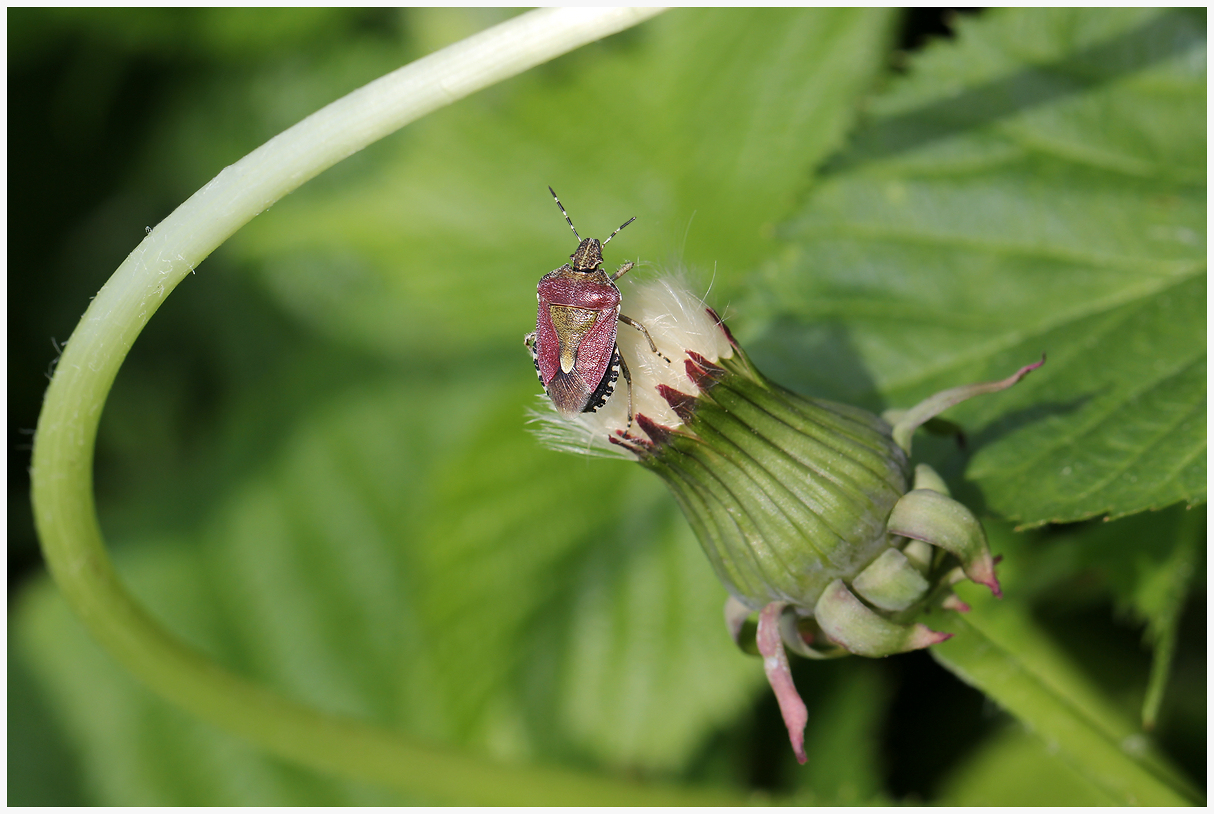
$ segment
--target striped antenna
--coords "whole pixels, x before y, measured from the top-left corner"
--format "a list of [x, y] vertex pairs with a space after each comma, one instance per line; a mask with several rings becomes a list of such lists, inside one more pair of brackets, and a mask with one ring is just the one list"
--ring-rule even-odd
[[581, 240], [571, 220], [552, 187], [548, 186], [549, 190], [569, 225], [580, 244]]
[[603, 241], [602, 245], [605, 246], [617, 234], [624, 228], [636, 220], [635, 215], [615, 230], [607, 239]]

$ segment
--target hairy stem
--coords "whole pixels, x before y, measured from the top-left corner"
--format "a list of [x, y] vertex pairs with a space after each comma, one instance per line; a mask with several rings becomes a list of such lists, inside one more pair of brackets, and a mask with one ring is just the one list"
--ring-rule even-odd
[[179, 641], [133, 600], [117, 578], [104, 547], [95, 512], [92, 483], [94, 445], [102, 407], [119, 368], [137, 335], [170, 291], [232, 233], [284, 195], [347, 156], [433, 110], [582, 45], [626, 28], [658, 13], [657, 9], [549, 9], [530, 12], [415, 62], [377, 80], [322, 109], [227, 168], [150, 232], [97, 294], [67, 343], [46, 395], [37, 430], [31, 469], [34, 514], [46, 561], [67, 601], [109, 652], [157, 693], [204, 719], [286, 757], [324, 771], [392, 786], [426, 797], [483, 804], [694, 804], [735, 802], [711, 794], [652, 787], [552, 769], [500, 765], [409, 740], [370, 725], [313, 711], [238, 677]]

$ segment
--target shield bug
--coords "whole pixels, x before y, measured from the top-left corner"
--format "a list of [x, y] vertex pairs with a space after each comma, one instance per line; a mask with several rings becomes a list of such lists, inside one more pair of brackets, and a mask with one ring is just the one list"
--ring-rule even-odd
[[621, 372], [629, 389], [628, 420], [630, 426], [633, 416], [630, 372], [616, 342], [617, 322], [624, 322], [641, 331], [653, 352], [669, 363], [669, 359], [659, 353], [647, 329], [641, 324], [620, 313], [621, 295], [615, 282], [635, 266], [627, 261], [610, 275], [602, 267], [602, 248], [636, 218], [630, 218], [603, 241], [581, 238], [555, 192], [548, 188], [578, 241], [578, 245], [569, 262], [543, 276], [537, 287], [538, 308], [536, 330], [525, 337], [525, 343], [532, 355], [541, 384], [557, 409], [567, 415], [598, 410], [612, 394]]

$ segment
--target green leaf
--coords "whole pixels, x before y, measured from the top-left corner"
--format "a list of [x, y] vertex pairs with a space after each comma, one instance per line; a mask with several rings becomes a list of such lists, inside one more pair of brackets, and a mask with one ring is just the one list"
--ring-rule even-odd
[[[378, 805], [407, 803], [400, 796], [360, 784], [316, 776], [269, 757], [235, 737], [204, 724], [152, 694], [103, 652], [69, 609], [48, 578], [26, 586], [13, 611], [17, 663], [36, 677], [39, 701], [53, 710], [51, 717], [70, 739], [80, 774], [71, 780], [90, 805]], [[218, 624], [223, 611], [203, 596], [206, 588], [197, 580], [207, 564], [176, 540], [154, 540], [121, 558], [124, 573], [147, 601], [155, 593], [154, 610], [178, 621], [188, 620], [193, 634], [202, 626]]]
[[444, 358], [479, 346], [516, 344], [534, 318], [533, 289], [540, 276], [565, 262], [575, 243], [545, 187], [554, 186], [582, 235], [603, 237], [632, 215], [639, 219], [609, 247], [607, 263], [639, 258], [660, 263], [683, 262], [701, 270], [701, 284], [735, 285], [773, 245], [773, 224], [783, 217], [810, 169], [839, 144], [854, 115], [855, 98], [875, 76], [891, 15], [883, 10], [683, 10], [671, 12], [625, 35], [553, 63], [433, 115], [357, 157], [340, 184], [305, 187], [246, 227], [228, 246], [243, 260], [257, 263], [272, 294], [293, 314], [333, 336], [391, 357], [423, 353]]
[[1153, 744], [1095, 688], [1068, 656], [1046, 637], [1017, 602], [999, 602], [969, 583], [957, 585], [957, 592], [972, 609], [969, 613], [946, 613], [934, 619], [933, 627], [955, 634], [954, 638], [931, 649], [932, 656], [958, 677], [996, 699], [999, 704], [1033, 729], [1034, 733], [1087, 780], [1124, 805], [1179, 805], [1197, 803], [1201, 794], [1161, 758]]
[[512, 409], [497, 411], [476, 431], [464, 453], [449, 459], [435, 487], [434, 521], [416, 545], [422, 559], [423, 615], [435, 638], [433, 655], [452, 715], [465, 731], [487, 740], [511, 718], [553, 756], [573, 752], [605, 763], [667, 771], [685, 766], [709, 731], [736, 715], [763, 681], [757, 664], [740, 656], [724, 631], [720, 612], [726, 596], [669, 496], [657, 480], [627, 463], [584, 462], [541, 449]]
[[1143, 626], [1143, 638], [1153, 649], [1149, 681], [1141, 703], [1144, 728], [1152, 729], [1163, 699], [1184, 604], [1192, 588], [1204, 536], [1200, 524], [1204, 514], [1176, 507], [1162, 512], [1134, 516], [1115, 523], [1087, 524], [1039, 538], [1011, 533], [1003, 526], [988, 524], [993, 550], [1005, 555], [1000, 577], [1016, 586], [1021, 601], [1035, 601], [1041, 605], [1077, 607], [1097, 601], [1110, 601], [1135, 623]]
[[1204, 331], [1205, 274], [1137, 301], [1079, 321], [1039, 337], [1042, 344], [1063, 349], [1055, 357], [1059, 365], [1045, 372], [1027, 391], [1039, 401], [1035, 408], [1016, 398], [1003, 406], [1014, 414], [994, 423], [979, 438], [983, 440], [1015, 431], [1017, 437], [985, 445], [974, 458], [968, 473], [990, 497], [992, 508], [1030, 524], [1046, 520], [1067, 521], [1107, 512], [1111, 518], [1181, 502], [1194, 503], [1205, 500], [1206, 398], [1206, 353], [1197, 336]]
[[938, 805], [975, 807], [995, 804], [1003, 806], [1107, 806], [1116, 804], [1117, 800], [1090, 783], [1087, 779], [1068, 764], [1057, 759], [1040, 740], [1018, 726], [1006, 729], [984, 743], [950, 774], [940, 794], [933, 802]]
[[778, 379], [821, 391], [825, 377], [843, 372], [832, 396], [905, 409], [938, 389], [1003, 377], [1047, 352], [1049, 363], [1010, 392], [972, 401], [945, 414], [965, 426], [977, 451], [967, 472], [991, 510], [1027, 525], [1105, 515], [1118, 516], [1179, 502], [1198, 503], [1205, 497], [1205, 95], [1204, 18], [1184, 12], [1141, 10], [994, 11], [960, 25], [957, 42], [937, 45], [912, 62], [908, 75], [872, 104], [872, 118], [826, 172], [786, 232], [794, 244], [788, 260], [771, 269], [761, 294], [771, 326], [756, 344], [758, 362]]

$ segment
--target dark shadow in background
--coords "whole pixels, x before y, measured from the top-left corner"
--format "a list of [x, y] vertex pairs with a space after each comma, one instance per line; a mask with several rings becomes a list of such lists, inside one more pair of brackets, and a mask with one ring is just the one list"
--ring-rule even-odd
[[[179, 76], [158, 60], [134, 60], [86, 46], [47, 21], [45, 11], [30, 9], [8, 10], [9, 61], [8, 66], [8, 373], [8, 591], [41, 562], [29, 506], [28, 468], [34, 428], [48, 381], [47, 368], [57, 356], [53, 341], [64, 342], [105, 276], [97, 277], [96, 266], [114, 268], [142, 238], [141, 227], [132, 223], [126, 235], [114, 223], [102, 202], [110, 198], [130, 172], [143, 143], [137, 134], [147, 129], [162, 91]], [[77, 87], [92, 94], [89, 114], [78, 120], [73, 109]], [[85, 263], [78, 254], [86, 243], [96, 254]], [[17, 54], [13, 40], [37, 41]]]
[[[33, 434], [47, 384], [49, 367], [97, 290], [145, 236], [144, 229], [170, 214], [194, 188], [183, 193], [147, 175], [157, 160], [153, 146], [166, 113], [216, 75], [242, 76], [283, 55], [276, 51], [244, 55], [194, 47], [187, 33], [212, 24], [223, 9], [79, 9], [8, 9], [8, 295], [8, 594], [42, 564], [30, 508], [28, 470]], [[242, 340], [272, 367], [271, 350], [293, 348], [298, 339], [289, 320], [239, 271], [224, 280], [222, 250], [207, 261], [210, 274], [187, 278], [191, 296], [169, 298], [120, 372], [114, 395], [137, 377], [172, 385], [171, 423], [191, 429], [216, 421], [224, 409], [224, 394], [244, 383], [229, 381], [215, 359], [215, 314], [223, 314], [229, 341]], [[314, 47], [354, 34], [399, 38], [397, 13], [393, 9], [351, 10]], [[96, 452], [96, 481], [99, 495], [108, 487], [122, 493], [111, 464], [104, 418]], [[156, 39], [111, 36], [132, 21], [162, 32]], [[156, 465], [157, 443], [150, 443], [145, 469]], [[189, 467], [179, 466], [170, 476], [178, 480]], [[175, 433], [187, 442], [200, 433]]]

